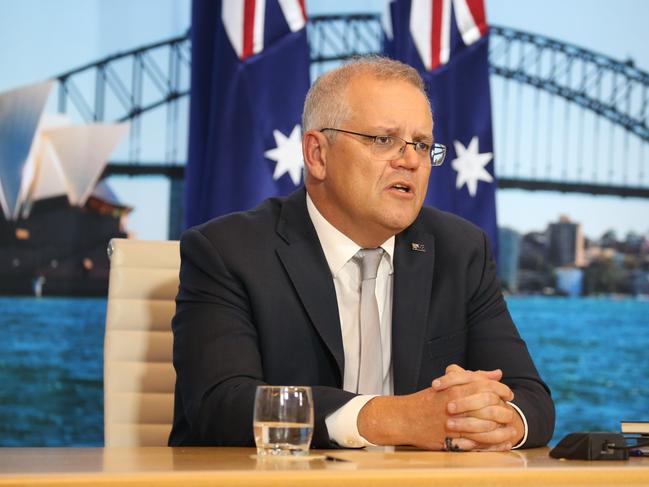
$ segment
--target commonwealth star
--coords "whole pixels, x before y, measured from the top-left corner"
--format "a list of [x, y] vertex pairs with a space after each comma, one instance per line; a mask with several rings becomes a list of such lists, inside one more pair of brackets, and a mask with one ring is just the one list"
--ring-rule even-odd
[[303, 163], [301, 141], [301, 128], [296, 124], [288, 138], [278, 130], [274, 130], [273, 134], [277, 148], [267, 150], [264, 154], [267, 158], [276, 161], [276, 163], [273, 175], [273, 180], [277, 180], [285, 174], [288, 173], [295, 186], [299, 185], [301, 180], [303, 169]]
[[480, 154], [478, 137], [474, 136], [466, 148], [460, 141], [454, 141], [455, 152], [457, 157], [452, 161], [452, 168], [457, 171], [456, 189], [460, 189], [465, 183], [471, 197], [475, 197], [479, 181], [490, 183], [493, 182], [493, 177], [484, 167], [493, 159], [493, 153], [491, 152]]

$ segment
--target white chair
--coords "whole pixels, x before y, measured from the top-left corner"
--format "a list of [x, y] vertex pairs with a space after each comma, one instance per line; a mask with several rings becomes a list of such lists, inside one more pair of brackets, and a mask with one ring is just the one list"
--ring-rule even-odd
[[166, 446], [172, 423], [175, 375], [172, 363], [173, 337], [170, 324], [175, 310], [175, 298], [178, 288], [180, 259], [178, 241], [143, 241], [124, 239], [112, 239], [109, 244], [110, 269], [104, 352], [104, 426], [105, 446]]

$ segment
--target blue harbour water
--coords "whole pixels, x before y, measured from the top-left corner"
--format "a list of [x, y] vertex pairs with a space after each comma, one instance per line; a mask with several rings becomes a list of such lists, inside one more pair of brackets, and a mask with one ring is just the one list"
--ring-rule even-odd
[[101, 446], [103, 442], [103, 342], [106, 299], [0, 297], [0, 446]]
[[[0, 446], [98, 446], [103, 445], [102, 354], [106, 303], [104, 299], [70, 298], [34, 298], [0, 297]], [[570, 431], [618, 430], [620, 419], [649, 419], [649, 301], [630, 299], [579, 299], [536, 297], [508, 297], [508, 305], [542, 375], [551, 387], [557, 408], [557, 426], [552, 445]]]
[[512, 315], [527, 345], [541, 375], [551, 388], [557, 411], [557, 421], [553, 444], [570, 431], [619, 431], [620, 420], [649, 420], [649, 300], [596, 298], [509, 297], [508, 304]]

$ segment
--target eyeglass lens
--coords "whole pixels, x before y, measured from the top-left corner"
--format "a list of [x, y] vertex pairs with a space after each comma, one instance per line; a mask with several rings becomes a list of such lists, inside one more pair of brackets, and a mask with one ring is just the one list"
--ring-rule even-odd
[[[400, 158], [408, 145], [406, 141], [395, 137], [377, 137], [372, 145], [372, 150], [375, 156], [390, 160]], [[421, 160], [434, 165], [438, 165], [443, 162], [445, 155], [445, 151], [442, 146], [437, 144], [431, 149], [422, 150], [413, 145], [416, 153]]]

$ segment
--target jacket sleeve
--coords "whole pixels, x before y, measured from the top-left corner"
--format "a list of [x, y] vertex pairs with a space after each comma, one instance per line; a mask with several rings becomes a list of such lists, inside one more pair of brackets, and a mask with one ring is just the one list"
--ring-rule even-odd
[[[174, 421], [169, 445], [191, 445], [254, 446], [252, 423], [256, 386], [264, 384], [263, 358], [259, 346], [259, 335], [246, 287], [252, 284], [243, 282], [231, 270], [213, 243], [198, 229], [190, 229], [182, 236], [180, 248], [181, 254], [180, 285], [176, 301], [176, 313], [172, 323], [174, 336], [173, 361], [177, 376]], [[332, 387], [312, 385], [314, 398], [315, 428], [312, 446], [323, 448], [336, 447], [330, 442], [325, 425], [326, 416], [350, 400], [355, 395]]]
[[467, 311], [467, 322], [469, 333], [466, 355], [468, 368], [472, 370], [488, 370], [498, 368], [503, 370], [503, 382], [511, 388], [515, 396], [513, 401], [523, 412], [528, 423], [528, 438], [523, 447], [534, 447], [546, 445], [554, 432], [555, 412], [549, 388], [541, 379], [529, 353], [526, 344], [520, 336], [506, 306], [496, 274], [496, 266], [491, 254], [486, 236], [482, 234], [482, 252], [477, 253], [469, 267], [468, 284], [474, 286], [468, 294]]

